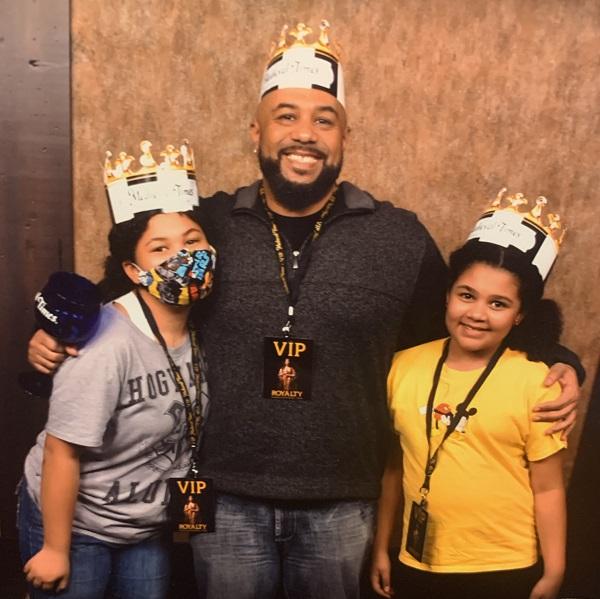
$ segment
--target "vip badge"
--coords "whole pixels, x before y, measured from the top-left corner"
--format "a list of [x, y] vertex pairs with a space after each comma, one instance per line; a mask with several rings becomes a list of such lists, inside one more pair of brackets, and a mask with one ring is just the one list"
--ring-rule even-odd
[[214, 532], [215, 528], [214, 518], [215, 509], [213, 485], [211, 479], [199, 479], [171, 478], [169, 482], [170, 499], [169, 510], [174, 531], [180, 532], [199, 533]]
[[268, 337], [264, 339], [263, 397], [270, 399], [305, 400], [311, 399], [312, 369], [312, 350], [313, 344], [312, 340], [306, 339], [278, 338]]
[[428, 513], [425, 507], [413, 501], [411, 508], [409, 523], [406, 541], [406, 549], [408, 553], [418, 561], [422, 562], [427, 533]]

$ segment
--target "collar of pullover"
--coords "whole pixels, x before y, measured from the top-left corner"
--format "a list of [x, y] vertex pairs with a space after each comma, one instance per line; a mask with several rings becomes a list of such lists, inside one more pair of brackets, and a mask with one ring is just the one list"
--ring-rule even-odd
[[[377, 203], [372, 196], [356, 187], [350, 183], [343, 181], [338, 188], [338, 196], [329, 216], [328, 220], [335, 216], [348, 213], [353, 213], [357, 212], [362, 213], [375, 211], [377, 207]], [[238, 190], [235, 197], [235, 202], [232, 211], [233, 213], [250, 211], [259, 215], [264, 215], [264, 209], [259, 198], [259, 192], [260, 181], [257, 181], [251, 185]]]

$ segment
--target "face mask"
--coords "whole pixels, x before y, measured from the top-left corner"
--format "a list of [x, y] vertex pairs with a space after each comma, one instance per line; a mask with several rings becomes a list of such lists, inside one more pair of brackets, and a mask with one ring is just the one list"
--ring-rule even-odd
[[216, 251], [212, 248], [208, 250], [195, 250], [191, 252], [185, 249], [148, 271], [144, 271], [135, 265], [139, 271], [138, 276], [140, 285], [146, 288], [150, 294], [166, 304], [175, 305], [188, 305], [197, 300], [205, 298], [211, 291], [216, 261]]

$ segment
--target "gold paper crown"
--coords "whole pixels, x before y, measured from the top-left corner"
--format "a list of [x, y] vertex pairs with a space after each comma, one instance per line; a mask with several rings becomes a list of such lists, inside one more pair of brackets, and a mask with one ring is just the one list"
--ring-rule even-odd
[[547, 212], [548, 199], [542, 195], [537, 197], [532, 208], [528, 207], [529, 202], [522, 192], [505, 196], [507, 189], [502, 188], [486, 212], [482, 215], [467, 239], [492, 244], [506, 248], [511, 247], [522, 254], [538, 271], [543, 281], [546, 279], [556, 259], [565, 232], [559, 214]]
[[194, 153], [187, 139], [177, 148], [169, 143], [159, 154], [160, 162], [156, 161], [151, 151], [152, 143], [146, 139], [139, 143], [141, 154], [137, 160], [138, 166], [134, 166], [136, 159], [125, 151], [120, 151], [113, 163], [113, 154], [106, 150], [103, 171], [104, 181], [113, 219], [116, 224], [129, 220], [138, 213], [151, 210], [161, 210], [165, 212], [184, 212], [192, 209], [199, 204], [195, 173]]
[[518, 214], [553, 240], [558, 248], [562, 244], [566, 231], [559, 214], [547, 211], [548, 199], [541, 195], [537, 197], [532, 208], [528, 209], [529, 201], [524, 194], [519, 192], [511, 195], [505, 195], [508, 189], [504, 186], [498, 193], [496, 197], [490, 204], [491, 212], [506, 210], [512, 211]]
[[[282, 28], [277, 41], [272, 42], [269, 54], [269, 63], [274, 59], [293, 47], [298, 47], [313, 48], [329, 55], [338, 62], [340, 61], [341, 50], [339, 45], [331, 40], [329, 35], [330, 23], [325, 19], [321, 19], [319, 26], [319, 31], [318, 36], [315, 41], [316, 32], [304, 23], [300, 21], [292, 30], [286, 23]], [[313, 41], [306, 41], [310, 37]]]
[[104, 174], [104, 183], [108, 186], [118, 180], [135, 178], [141, 176], [148, 176], [160, 170], [186, 171], [191, 174], [195, 174], [194, 154], [188, 140], [186, 138], [178, 150], [174, 145], [168, 144], [159, 154], [161, 161], [157, 163], [151, 151], [152, 143], [146, 139], [139, 143], [141, 154], [138, 159], [139, 167], [134, 170], [135, 157], [121, 150], [113, 164], [112, 160], [113, 154], [109, 151], [105, 151]]

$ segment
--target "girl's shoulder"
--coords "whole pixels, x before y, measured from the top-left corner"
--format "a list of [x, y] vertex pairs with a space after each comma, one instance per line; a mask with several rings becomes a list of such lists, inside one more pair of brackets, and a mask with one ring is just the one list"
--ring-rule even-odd
[[411, 365], [424, 364], [432, 361], [436, 364], [441, 355], [444, 343], [446, 339], [442, 338], [399, 351], [395, 353], [392, 362], [392, 368], [397, 367], [405, 367]]
[[74, 371], [83, 372], [87, 369], [102, 368], [110, 368], [114, 365], [118, 365], [120, 371], [128, 362], [128, 357], [137, 349], [143, 348], [147, 345], [149, 351], [155, 343], [137, 328], [128, 317], [120, 312], [110, 303], [102, 306], [94, 334], [82, 347], [78, 348], [78, 356], [74, 358], [69, 357], [57, 374], [62, 371], [69, 372]]
[[134, 325], [129, 317], [118, 309], [111, 303], [101, 306], [100, 315], [96, 330], [93, 336], [86, 344], [83, 349], [85, 351], [97, 351], [108, 343], [113, 351], [121, 347], [128, 346], [132, 343], [137, 343], [147, 341], [152, 341], [145, 335]]
[[394, 386], [407, 379], [405, 377], [419, 377], [426, 373], [433, 372], [442, 352], [445, 339], [439, 339], [434, 341], [429, 342], [403, 350], [396, 352], [393, 358], [388, 377], [388, 386]]
[[544, 384], [550, 368], [543, 362], [529, 360], [524, 352], [508, 349], [504, 353], [494, 372], [489, 376], [493, 378], [495, 386], [504, 388], [507, 392], [516, 397], [526, 398], [530, 408], [538, 403], [555, 399], [560, 393], [561, 389], [559, 383], [555, 383], [549, 387]]
[[498, 365], [505, 374], [509, 373], [511, 377], [517, 380], [525, 381], [533, 385], [541, 385], [549, 372], [549, 367], [544, 362], [538, 361], [533, 361], [528, 358], [526, 353], [518, 350], [506, 349]]

